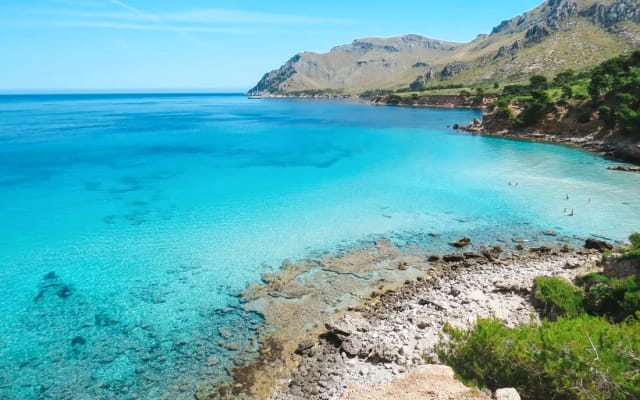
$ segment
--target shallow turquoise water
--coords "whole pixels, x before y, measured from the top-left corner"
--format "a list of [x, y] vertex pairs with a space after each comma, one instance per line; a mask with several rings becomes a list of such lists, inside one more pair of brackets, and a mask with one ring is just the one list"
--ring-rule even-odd
[[[595, 235], [621, 241], [640, 226], [640, 175], [606, 171], [607, 161], [564, 147], [455, 134], [445, 126], [472, 120], [478, 112], [381, 107], [335, 101], [253, 100], [227, 95], [104, 95], [96, 96], [0, 96], [0, 292], [0, 398], [156, 398], [168, 393], [170, 398], [192, 398], [197, 381], [225, 376], [224, 368], [256, 348], [251, 336], [261, 317], [223, 308], [238, 304], [234, 294], [285, 260], [349, 249], [381, 236], [393, 238], [398, 244], [444, 249], [447, 241], [464, 234], [489, 243], [521, 236], [544, 241], [543, 230], [554, 229], [567, 238]], [[229, 330], [238, 347], [225, 345], [228, 334]], [[442, 238], [425, 235], [436, 230]]]

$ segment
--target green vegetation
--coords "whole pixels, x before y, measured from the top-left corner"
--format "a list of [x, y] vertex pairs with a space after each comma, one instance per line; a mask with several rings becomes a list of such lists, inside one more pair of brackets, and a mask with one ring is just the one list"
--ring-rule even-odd
[[625, 320], [630, 317], [640, 317], [636, 313], [640, 308], [640, 286], [635, 277], [631, 277], [623, 279], [614, 279], [598, 274], [590, 274], [582, 278], [585, 290], [583, 309], [591, 315], [604, 316], [612, 321], [619, 322]]
[[[504, 87], [500, 96], [493, 106], [497, 111], [497, 117], [511, 120], [516, 126], [525, 127], [537, 124], [550, 113], [557, 112], [559, 108], [567, 108], [580, 123], [591, 121], [593, 115], [597, 115], [605, 129], [616, 129], [624, 135], [640, 137], [640, 49], [628, 55], [616, 57], [606, 61], [589, 72], [579, 74], [570, 69], [559, 73], [551, 82], [543, 75], [531, 75], [528, 85], [508, 85]], [[516, 105], [523, 110], [517, 116], [510, 110]]]
[[[465, 85], [461, 84], [438, 84], [434, 85], [424, 86], [417, 91], [419, 92], [432, 91], [436, 90], [449, 89], [460, 89], [465, 87]], [[398, 93], [404, 93], [413, 91], [409, 88], [402, 88], [404, 89], [399, 89], [394, 92]]]
[[599, 107], [600, 118], [609, 127], [618, 126], [622, 133], [628, 135], [640, 135], [640, 51], [636, 51], [628, 57], [616, 57], [605, 62], [593, 69], [589, 86], [589, 94], [594, 105]]
[[529, 325], [511, 329], [494, 319], [479, 320], [471, 331], [464, 331], [448, 328], [447, 332], [451, 342], [439, 345], [437, 351], [441, 360], [450, 366], [469, 383], [494, 390], [503, 387], [516, 387], [523, 399], [599, 400], [640, 398], [640, 322], [634, 319], [614, 326], [603, 318], [584, 315], [573, 319], [560, 318], [557, 322], [544, 322], [541, 326]]
[[626, 257], [640, 257], [640, 233], [633, 233], [629, 238], [631, 245], [627, 247], [620, 249], [621, 254]]
[[[439, 359], [452, 367], [461, 378], [470, 384], [495, 390], [501, 387], [516, 387], [523, 399], [602, 400], [640, 398], [640, 285], [635, 276], [622, 279], [616, 279], [593, 273], [578, 279], [579, 288], [564, 278], [554, 277], [536, 277], [534, 298], [545, 320], [542, 324], [532, 323], [509, 329], [496, 319], [479, 319], [472, 329], [465, 331], [446, 326], [444, 330], [450, 340], [440, 342], [436, 349]], [[630, 236], [631, 246], [623, 250], [630, 254], [640, 249], [640, 232]], [[556, 321], [551, 320], [560, 314]]]
[[534, 297], [544, 310], [543, 315], [547, 316], [556, 313], [570, 318], [574, 318], [584, 313], [583, 300], [584, 300], [582, 291], [574, 286], [572, 283], [565, 279], [554, 277], [549, 277], [543, 276], [535, 279], [535, 292]]

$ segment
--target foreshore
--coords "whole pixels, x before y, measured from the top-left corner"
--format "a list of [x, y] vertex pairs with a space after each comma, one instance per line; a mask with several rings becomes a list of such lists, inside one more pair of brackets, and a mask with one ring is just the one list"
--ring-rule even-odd
[[[436, 255], [417, 249], [400, 249], [387, 241], [379, 241], [375, 246], [325, 258], [285, 264], [279, 273], [265, 276], [263, 284], [250, 287], [242, 295], [247, 310], [259, 312], [265, 317], [265, 327], [259, 332], [261, 347], [260, 354], [254, 362], [233, 371], [234, 387], [216, 388], [219, 398], [286, 399], [365, 399], [374, 387], [381, 393], [392, 393], [397, 383], [425, 379], [425, 366], [436, 359], [433, 351], [445, 322], [457, 327], [469, 326], [479, 317], [494, 316], [512, 326], [538, 318], [529, 300], [534, 277], [541, 275], [561, 275], [571, 278], [596, 268], [601, 255], [596, 251], [572, 247], [559, 241], [556, 246], [514, 245], [512, 249], [468, 245], [451, 254]], [[461, 385], [453, 381], [443, 385], [459, 392]], [[202, 390], [196, 398], [216, 398]]]

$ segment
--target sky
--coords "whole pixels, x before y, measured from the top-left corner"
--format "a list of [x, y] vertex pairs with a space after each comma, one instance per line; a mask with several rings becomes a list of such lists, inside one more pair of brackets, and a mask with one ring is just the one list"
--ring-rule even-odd
[[512, 18], [536, 7], [542, 0], [422, 1], [332, 0], [313, 1], [293, 0], [179, 0], [0, 0], [0, 92], [26, 91], [165, 90], [246, 90], [254, 85], [265, 72], [277, 68], [296, 53], [303, 51], [327, 52], [334, 46], [353, 42], [355, 38], [396, 36], [412, 33], [443, 40], [468, 42], [481, 33], [488, 33], [503, 20]]

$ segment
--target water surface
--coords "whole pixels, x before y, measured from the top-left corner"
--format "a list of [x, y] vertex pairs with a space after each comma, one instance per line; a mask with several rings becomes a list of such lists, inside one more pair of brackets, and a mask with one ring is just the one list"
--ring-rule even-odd
[[554, 229], [564, 241], [594, 235], [620, 241], [640, 225], [640, 175], [605, 170], [609, 162], [583, 152], [563, 147], [457, 134], [446, 127], [479, 116], [473, 111], [380, 107], [338, 101], [252, 100], [233, 95], [155, 95], [0, 96], [0, 292], [0, 397], [12, 399], [169, 398], [191, 398], [199, 382], [226, 376], [225, 367], [255, 351], [254, 332], [261, 322], [260, 316], [239, 311], [235, 295], [265, 272], [276, 270], [283, 260], [341, 251], [387, 236], [400, 245], [442, 250], [452, 238], [469, 235], [478, 243], [511, 242], [514, 237], [545, 240], [544, 230]]

